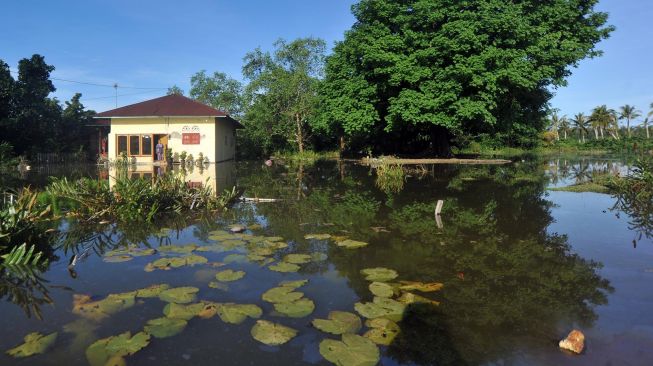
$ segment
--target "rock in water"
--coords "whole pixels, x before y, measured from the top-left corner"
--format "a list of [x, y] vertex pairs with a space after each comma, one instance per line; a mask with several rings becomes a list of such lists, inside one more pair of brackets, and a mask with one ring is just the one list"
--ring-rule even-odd
[[563, 349], [571, 351], [579, 355], [583, 350], [584, 346], [584, 338], [585, 340], [584, 334], [580, 331], [574, 329], [569, 333], [567, 337], [559, 342], [559, 347]]
[[246, 229], [246, 227], [241, 225], [233, 225], [232, 227], [231, 225], [230, 231], [233, 233], [240, 233], [245, 231]]

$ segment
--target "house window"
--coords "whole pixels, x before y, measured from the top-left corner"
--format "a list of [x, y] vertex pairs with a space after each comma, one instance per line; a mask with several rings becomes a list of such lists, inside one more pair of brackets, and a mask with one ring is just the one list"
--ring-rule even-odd
[[124, 152], [127, 153], [127, 136], [118, 136], [117, 139], [117, 153], [120, 154]]
[[151, 135], [143, 135], [141, 136], [142, 142], [142, 151], [141, 155], [151, 155], [152, 153], [152, 142], [153, 140]]
[[131, 156], [135, 156], [140, 155], [140, 136], [136, 135], [131, 135], [133, 136], [129, 136], [129, 152]]

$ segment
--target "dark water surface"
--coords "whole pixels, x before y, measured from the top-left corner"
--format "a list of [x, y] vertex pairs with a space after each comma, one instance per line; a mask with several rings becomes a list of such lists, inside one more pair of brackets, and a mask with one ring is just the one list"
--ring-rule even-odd
[[[419, 294], [441, 303], [437, 306], [415, 306], [406, 311], [400, 324], [401, 333], [389, 347], [381, 346], [381, 365], [653, 365], [653, 241], [641, 235], [628, 216], [613, 209], [615, 199], [605, 194], [552, 192], [546, 187], [563, 185], [584, 179], [593, 171], [628, 170], [619, 159], [528, 159], [508, 166], [429, 166], [412, 169], [404, 181], [390, 185], [378, 180], [374, 168], [328, 161], [311, 164], [264, 167], [259, 163], [215, 164], [192, 179], [212, 178], [219, 191], [235, 184], [245, 189], [245, 196], [282, 199], [273, 203], [240, 203], [222, 216], [195, 222], [166, 222], [151, 226], [81, 228], [74, 224], [61, 224], [67, 235], [48, 270], [29, 280], [5, 273], [0, 280], [0, 351], [19, 345], [26, 334], [59, 332], [55, 346], [45, 354], [17, 360], [0, 354], [0, 365], [86, 365], [85, 348], [96, 340], [129, 331], [140, 332], [147, 320], [161, 317], [165, 303], [156, 298], [139, 300], [136, 305], [100, 321], [84, 320], [72, 312], [74, 294], [86, 294], [98, 299], [160, 283], [199, 287], [199, 300], [255, 304], [263, 308], [263, 318], [297, 329], [299, 334], [286, 345], [268, 347], [251, 338], [252, 318], [239, 325], [226, 324], [218, 318], [190, 320], [184, 332], [171, 338], [152, 339], [148, 346], [125, 360], [132, 365], [271, 365], [330, 364], [319, 355], [319, 342], [326, 338], [340, 339], [311, 327], [312, 319], [325, 318], [331, 310], [354, 311], [354, 303], [373, 301], [361, 268], [386, 267], [398, 271], [400, 280], [444, 283], [442, 291]], [[254, 227], [250, 234], [282, 237], [290, 245], [272, 255], [277, 260], [290, 253], [325, 253], [326, 261], [303, 264], [297, 273], [277, 273], [256, 262], [232, 263], [220, 268], [203, 265], [145, 273], [144, 265], [161, 257], [158, 253], [122, 263], [105, 263], [100, 255], [121, 242], [153, 247], [183, 244], [211, 245], [210, 233], [236, 223]], [[273, 305], [261, 300], [261, 294], [284, 280], [309, 279], [309, 283], [299, 290], [315, 302], [315, 312], [303, 318], [286, 318], [273, 313]], [[556, 343], [575, 327], [586, 334], [586, 351], [577, 357], [560, 351]], [[344, 249], [327, 240], [305, 240], [305, 234], [328, 233], [370, 243], [366, 248]], [[246, 271], [244, 279], [229, 283], [227, 291], [208, 287], [216, 272], [229, 268]], [[196, 253], [215, 263], [234, 253], [248, 253], [243, 246], [230, 251]], [[90, 248], [91, 255], [77, 266], [74, 278], [67, 269], [69, 258]], [[433, 215], [437, 199], [445, 200], [440, 229]], [[92, 169], [59, 172], [54, 175], [99, 175]], [[47, 174], [34, 174], [26, 179], [42, 186]], [[74, 321], [78, 330], [66, 331]]]

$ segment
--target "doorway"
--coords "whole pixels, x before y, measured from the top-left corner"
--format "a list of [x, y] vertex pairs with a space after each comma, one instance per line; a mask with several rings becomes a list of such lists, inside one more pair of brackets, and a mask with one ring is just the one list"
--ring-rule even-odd
[[[155, 147], [153, 156], [153, 160], [156, 162], [164, 162], [166, 158], [166, 152], [168, 148], [168, 135], [166, 134], [156, 134], [154, 135]], [[159, 159], [157, 146], [160, 144], [164, 146], [163, 147], [161, 152], [161, 156]]]

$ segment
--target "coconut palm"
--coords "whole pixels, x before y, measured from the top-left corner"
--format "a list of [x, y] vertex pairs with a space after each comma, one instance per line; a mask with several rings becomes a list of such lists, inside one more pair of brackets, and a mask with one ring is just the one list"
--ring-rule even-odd
[[592, 125], [596, 127], [600, 133], [601, 138], [605, 137], [604, 136], [604, 130], [608, 130], [610, 133], [610, 128], [612, 119], [611, 114], [611, 110], [608, 109], [606, 105], [602, 105], [593, 109], [590, 118]]
[[561, 124], [564, 119], [566, 119], [566, 116], [564, 116], [560, 117], [557, 112], [553, 112], [549, 120], [549, 131], [555, 133], [556, 139], [557, 140], [559, 140], [559, 131], [558, 133]]
[[620, 111], [619, 119], [626, 119], [627, 123], [627, 127], [628, 137], [631, 137], [630, 121], [637, 118], [641, 116], [641, 111], [638, 111], [635, 106], [633, 106], [626, 104], [620, 108], [621, 112]]
[[585, 137], [587, 133], [589, 126], [589, 119], [583, 114], [585, 113], [577, 113], [572, 120], [572, 121], [575, 127], [579, 133], [583, 143], [585, 143]]
[[564, 139], [565, 141], [567, 139], [567, 135], [571, 128], [571, 126], [567, 117], [564, 117], [560, 122], [559, 128], [561, 129], [563, 133]]
[[642, 121], [642, 125], [644, 126], [646, 133], [646, 138], [648, 139], [650, 138], [648, 124], [649, 126], [649, 117], [647, 117]]

